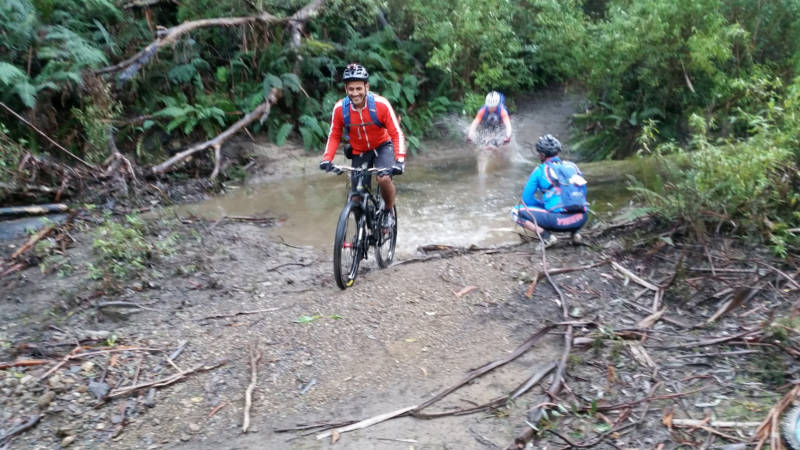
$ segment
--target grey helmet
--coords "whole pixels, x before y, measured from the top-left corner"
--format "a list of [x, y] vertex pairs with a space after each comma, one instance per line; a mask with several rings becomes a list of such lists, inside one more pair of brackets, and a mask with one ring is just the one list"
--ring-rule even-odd
[[365, 68], [361, 65], [356, 63], [352, 63], [347, 65], [343, 73], [343, 80], [345, 83], [351, 81], [363, 81], [368, 82], [369, 74]]
[[556, 156], [561, 150], [562, 146], [559, 140], [551, 135], [547, 134], [539, 138], [536, 144], [536, 151], [548, 157]]

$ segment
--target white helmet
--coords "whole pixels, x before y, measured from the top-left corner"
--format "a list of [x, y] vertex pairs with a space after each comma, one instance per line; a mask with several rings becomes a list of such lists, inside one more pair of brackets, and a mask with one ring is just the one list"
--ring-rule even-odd
[[500, 101], [500, 95], [497, 91], [493, 91], [488, 94], [487, 95], [485, 99], [485, 104], [489, 107], [496, 107], [499, 105]]

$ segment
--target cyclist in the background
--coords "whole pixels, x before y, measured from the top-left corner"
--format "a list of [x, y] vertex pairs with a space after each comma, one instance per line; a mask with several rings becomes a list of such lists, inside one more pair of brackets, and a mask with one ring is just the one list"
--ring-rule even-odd
[[330, 171], [334, 169], [332, 162], [343, 135], [352, 149], [352, 167], [360, 167], [366, 162], [368, 167], [378, 167], [377, 179], [385, 205], [385, 210], [383, 227], [390, 228], [394, 225], [395, 188], [391, 176], [403, 174], [406, 151], [405, 139], [395, 112], [387, 99], [369, 91], [368, 72], [364, 67], [358, 64], [348, 64], [343, 73], [343, 79], [347, 96], [335, 104], [332, 115], [331, 126], [323, 158], [319, 165], [321, 170]]
[[489, 134], [494, 135], [498, 134], [502, 122], [505, 128], [505, 137], [502, 144], [508, 143], [511, 139], [512, 129], [508, 112], [504, 104], [504, 96], [496, 91], [492, 91], [486, 96], [484, 105], [480, 108], [471, 125], [467, 135], [467, 140], [471, 142], [475, 141], [477, 132], [480, 125]]

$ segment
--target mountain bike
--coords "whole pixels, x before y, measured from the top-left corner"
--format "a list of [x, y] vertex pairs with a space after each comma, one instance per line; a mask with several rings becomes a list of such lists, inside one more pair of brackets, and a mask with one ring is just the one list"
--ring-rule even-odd
[[333, 253], [334, 277], [339, 288], [343, 289], [352, 286], [357, 276], [361, 260], [368, 260], [368, 251], [372, 246], [377, 261], [380, 268], [388, 267], [394, 259], [397, 234], [397, 218], [396, 209], [393, 210], [395, 219], [393, 226], [388, 228], [382, 227], [384, 216], [383, 208], [384, 204], [379, 184], [374, 195], [370, 191], [370, 178], [381, 169], [373, 168], [355, 168], [347, 166], [334, 166], [334, 171], [338, 174], [345, 172], [352, 172], [355, 186], [349, 190], [346, 203], [340, 214], [335, 235]]

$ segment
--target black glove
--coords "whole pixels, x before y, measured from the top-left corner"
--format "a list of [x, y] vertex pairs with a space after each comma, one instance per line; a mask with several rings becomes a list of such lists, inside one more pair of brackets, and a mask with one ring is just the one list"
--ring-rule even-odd
[[396, 161], [392, 167], [392, 175], [400, 175], [404, 173], [404, 161]]
[[334, 167], [331, 161], [324, 160], [320, 162], [319, 166], [320, 170], [322, 170], [326, 172], [331, 172], [334, 168]]

